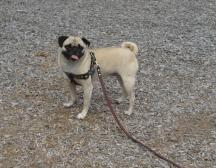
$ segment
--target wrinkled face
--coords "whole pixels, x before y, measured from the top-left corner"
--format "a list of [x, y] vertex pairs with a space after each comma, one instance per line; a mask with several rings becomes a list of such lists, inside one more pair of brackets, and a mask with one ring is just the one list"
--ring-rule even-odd
[[73, 61], [77, 61], [83, 57], [85, 53], [85, 49], [89, 47], [90, 43], [89, 41], [84, 38], [69, 36], [60, 36], [58, 39], [59, 46], [62, 48], [62, 54], [69, 60]]

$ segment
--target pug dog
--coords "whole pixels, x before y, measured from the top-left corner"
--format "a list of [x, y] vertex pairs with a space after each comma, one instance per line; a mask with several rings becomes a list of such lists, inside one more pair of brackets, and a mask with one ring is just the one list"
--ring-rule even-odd
[[[67, 79], [71, 92], [71, 97], [70, 101], [64, 104], [65, 107], [71, 107], [75, 102], [77, 98], [76, 95], [76, 85], [82, 85], [84, 92], [84, 97], [83, 108], [81, 112], [77, 116], [78, 119], [83, 119], [86, 117], [89, 107], [92, 94], [93, 86], [92, 82], [97, 74], [95, 73], [88, 74], [92, 68], [91, 65], [92, 61], [91, 52], [93, 52], [96, 58], [96, 63], [100, 66], [101, 70], [102, 76], [111, 75], [116, 75], [122, 89], [123, 93], [121, 97], [116, 101], [120, 102], [129, 97], [129, 107], [125, 114], [130, 115], [132, 112], [135, 99], [134, 88], [136, 78], [136, 74], [138, 69], [138, 62], [136, 56], [138, 53], [138, 48], [136, 44], [131, 42], [123, 42], [120, 46], [116, 47], [90, 49], [90, 43], [87, 39], [83, 37], [71, 36], [60, 36], [58, 39], [59, 49], [58, 62], [61, 69]], [[80, 74], [87, 74], [87, 78], [80, 79]]]

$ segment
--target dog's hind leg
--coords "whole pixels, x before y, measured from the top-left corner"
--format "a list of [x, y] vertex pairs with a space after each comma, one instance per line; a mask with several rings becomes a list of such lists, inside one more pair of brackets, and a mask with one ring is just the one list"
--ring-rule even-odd
[[118, 81], [120, 85], [122, 90], [122, 94], [121, 97], [117, 98], [116, 101], [118, 103], [120, 103], [124, 101], [125, 99], [126, 101], [127, 93], [124, 86], [121, 76], [118, 75], [116, 76]]
[[135, 75], [133, 76], [122, 76], [122, 80], [124, 87], [124, 88], [129, 99], [129, 107], [127, 111], [125, 111], [125, 114], [130, 115], [132, 113], [135, 99], [134, 87], [135, 83]]

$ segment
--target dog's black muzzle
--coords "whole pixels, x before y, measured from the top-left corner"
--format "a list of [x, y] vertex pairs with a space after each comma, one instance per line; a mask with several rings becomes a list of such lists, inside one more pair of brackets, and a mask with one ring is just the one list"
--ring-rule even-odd
[[65, 47], [66, 51], [62, 51], [62, 53], [66, 58], [70, 60], [75, 61], [79, 60], [84, 54], [84, 49], [83, 47], [79, 45], [77, 46], [73, 46], [69, 44], [70, 45], [66, 45]]

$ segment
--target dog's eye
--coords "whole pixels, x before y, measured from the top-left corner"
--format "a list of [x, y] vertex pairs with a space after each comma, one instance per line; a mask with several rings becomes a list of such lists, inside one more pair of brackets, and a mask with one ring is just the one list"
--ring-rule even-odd
[[66, 47], [64, 48], [68, 49], [72, 47], [71, 44], [69, 44], [64, 46]]
[[82, 49], [84, 48], [80, 45], [78, 45], [79, 50], [80, 49]]

